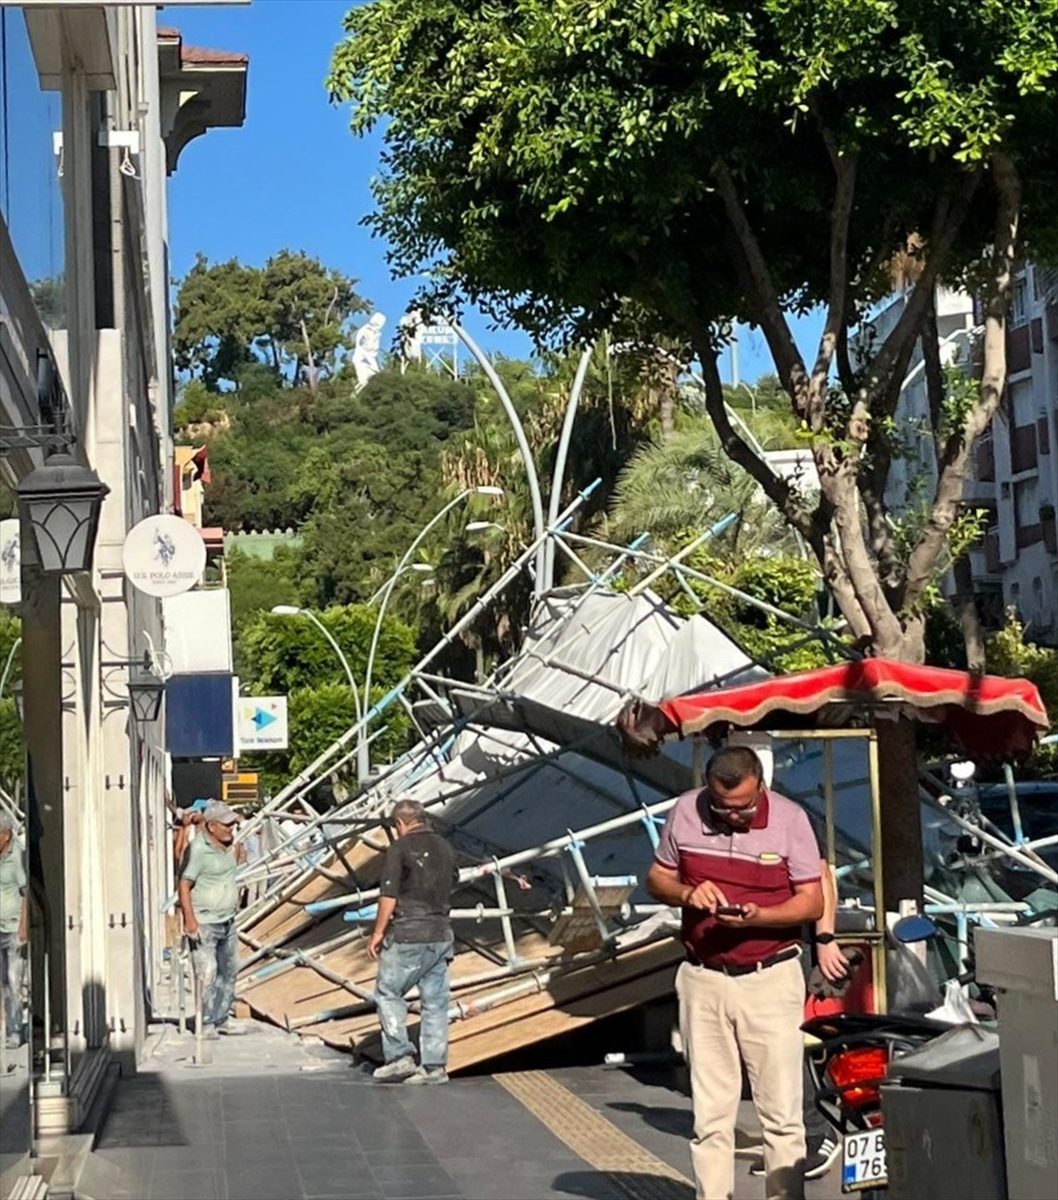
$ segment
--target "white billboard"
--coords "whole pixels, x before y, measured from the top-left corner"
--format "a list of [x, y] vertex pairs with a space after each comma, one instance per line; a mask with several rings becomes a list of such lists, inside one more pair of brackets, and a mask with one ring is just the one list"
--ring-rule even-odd
[[197, 590], [162, 599], [162, 608], [165, 631], [165, 649], [168, 669], [173, 674], [230, 673], [233, 669], [229, 592], [223, 587]]

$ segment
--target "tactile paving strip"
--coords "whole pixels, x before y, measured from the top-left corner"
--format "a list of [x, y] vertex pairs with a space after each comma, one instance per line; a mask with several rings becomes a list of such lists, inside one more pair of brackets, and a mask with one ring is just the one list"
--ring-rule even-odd
[[517, 1099], [571, 1150], [633, 1200], [692, 1200], [694, 1189], [689, 1178], [648, 1151], [543, 1070], [494, 1075], [494, 1079]]

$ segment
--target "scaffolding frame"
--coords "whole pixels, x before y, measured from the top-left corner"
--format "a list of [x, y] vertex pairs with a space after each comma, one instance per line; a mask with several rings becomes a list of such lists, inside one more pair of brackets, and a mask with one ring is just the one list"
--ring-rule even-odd
[[[559, 613], [548, 635], [553, 639], [572, 623], [592, 594], [608, 590], [630, 565], [647, 571], [628, 591], [634, 597], [668, 574], [702, 608], [691, 583], [733, 597], [803, 633], [796, 645], [818, 639], [834, 657], [857, 658], [828, 628], [799, 619], [687, 564], [690, 554], [729, 523], [729, 517], [670, 555], [647, 550], [645, 532], [625, 546], [570, 531], [572, 518], [591, 493], [594, 483], [567, 506], [406, 676], [258, 813], [248, 828], [302, 804], [308, 812], [297, 831], [240, 872], [240, 882], [270, 880], [273, 886], [239, 916], [239, 937], [252, 951], [240, 965], [239, 994], [284, 971], [306, 967], [354, 996], [352, 1004], [295, 1019], [292, 1030], [367, 1011], [374, 1003], [367, 991], [329, 969], [322, 960], [332, 952], [360, 938], [379, 890], [360, 888], [303, 905], [306, 922], [267, 944], [247, 931], [293, 899], [317, 874], [338, 885], [343, 879], [323, 865], [354, 840], [378, 852], [386, 848], [384, 813], [397, 792], [435, 770], [440, 787], [425, 803], [429, 810], [497, 783], [503, 784], [470, 815], [476, 818], [536, 772], [552, 767], [625, 812], [523, 850], [496, 846], [452, 824], [453, 839], [479, 842], [478, 855], [460, 870], [460, 885], [491, 884], [491, 901], [454, 910], [457, 922], [499, 923], [497, 949], [461, 937], [460, 941], [497, 963], [493, 969], [452, 983], [455, 991], [521, 976], [528, 977], [468, 1006], [454, 999], [449, 1018], [457, 1021], [527, 993], [594, 962], [612, 959], [670, 936], [658, 923], [665, 906], [628, 904], [618, 913], [604, 911], [581, 850], [594, 840], [640, 827], [652, 850], [657, 844], [657, 825], [676, 800], [642, 804], [639, 783], [657, 787], [626, 758], [620, 768], [604, 763], [625, 786], [631, 805], [559, 760], [586, 748], [576, 739], [547, 748], [528, 730], [528, 748], [503, 739], [481, 716], [492, 705], [512, 698], [506, 684], [527, 659], [614, 692], [615, 704], [641, 697], [637, 691], [600, 679], [553, 654], [522, 650], [496, 666], [483, 683], [471, 684], [437, 675], [429, 669], [439, 653], [484, 612], [537, 560], [542, 543], [562, 554], [584, 577], [574, 600]], [[877, 1008], [886, 1010], [885, 899], [882, 888], [878, 748], [873, 728], [768, 731], [778, 740], [822, 743], [825, 859], [840, 877], [871, 867], [875, 929], [861, 936], [871, 947]], [[355, 757], [355, 741], [363, 725], [376, 719], [381, 734], [388, 707], [399, 702], [415, 717], [411, 696], [418, 691], [447, 718], [331, 813], [316, 813], [304, 800], [320, 782], [337, 774]], [[528, 958], [519, 955], [513, 922], [533, 924], [570, 910], [574, 878], [582, 889], [599, 932], [599, 948], [557, 960], [551, 953]], [[838, 790], [833, 777], [833, 744], [843, 738], [866, 742], [870, 802], [872, 847], [858, 847], [837, 830]], [[444, 786], [444, 770], [459, 736], [467, 732], [495, 740], [512, 760], [451, 787]], [[503, 873], [532, 863], [556, 895], [556, 905], [521, 911], [508, 901]], [[1003, 918], [1022, 909], [963, 903], [927, 886], [927, 905], [935, 911], [955, 914], [963, 942], [968, 919], [987, 919], [986, 909]], [[284, 949], [311, 925], [343, 909], [349, 928], [308, 951]], [[1035, 854], [1033, 844], [1013, 845], [998, 830], [985, 836], [991, 851], [1058, 881]], [[712, 686], [769, 661], [747, 655], [750, 663], [715, 679]], [[453, 691], [477, 703], [465, 714], [450, 702]], [[923, 797], [959, 825], [960, 817], [927, 793]], [[581, 552], [609, 557], [609, 562], [596, 571]], [[700, 783], [700, 742], [695, 738], [693, 782]], [[839, 847], [852, 861], [838, 867]], [[344, 830], [328, 837], [324, 825]], [[560, 881], [549, 873], [557, 865]]]

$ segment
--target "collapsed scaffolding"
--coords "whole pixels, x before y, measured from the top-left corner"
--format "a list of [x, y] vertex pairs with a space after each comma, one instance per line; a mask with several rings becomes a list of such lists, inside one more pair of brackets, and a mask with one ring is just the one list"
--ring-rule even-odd
[[[834, 661], [856, 657], [831, 631], [800, 620], [689, 565], [691, 554], [728, 524], [722, 521], [669, 557], [646, 548], [646, 534], [624, 547], [571, 531], [572, 518], [590, 494], [589, 487], [558, 515], [542, 537], [584, 580], [538, 598], [522, 649], [478, 685], [452, 680], [430, 670], [438, 658], [537, 559], [543, 539], [536, 539], [406, 676], [255, 816], [239, 836], [268, 831], [268, 850], [240, 873], [253, 898], [238, 920], [243, 951], [237, 993], [257, 1014], [373, 1060], [380, 1054], [373, 1004], [374, 965], [365, 953], [382, 855], [388, 843], [384, 818], [397, 797], [421, 800], [456, 850], [462, 865], [452, 918], [457, 948], [452, 968], [451, 1067], [458, 1070], [670, 995], [683, 948], [674, 936], [676, 914], [647, 900], [641, 887], [665, 813], [679, 794], [700, 782], [702, 741], [672, 743], [652, 759], [627, 756], [613, 723], [626, 704], [760, 680], [769, 672], [700, 613], [705, 603], [692, 585], [737, 597], [825, 646]], [[863, 790], [863, 770], [853, 760], [832, 787], [818, 786], [808, 732], [786, 754], [782, 790], [805, 803], [823, 837], [847, 903], [873, 919], [870, 835], [836, 821], [835, 797]], [[319, 784], [336, 776], [376, 736], [393, 705], [403, 707], [419, 736], [416, 744], [335, 809], [319, 813], [311, 800]], [[971, 923], [1013, 922], [1033, 907], [989, 886], [967, 898], [957, 887], [926, 885], [929, 909], [953, 916], [962, 946]], [[935, 825], [981, 833], [987, 848], [1054, 887], [1058, 874], [1028, 846], [969, 819], [942, 802], [933, 778], [922, 794]], [[699, 612], [679, 618], [651, 589], [669, 575]], [[625, 577], [634, 568], [645, 573], [630, 585]], [[607, 561], [598, 571], [584, 559]], [[280, 819], [290, 832], [274, 835]]]

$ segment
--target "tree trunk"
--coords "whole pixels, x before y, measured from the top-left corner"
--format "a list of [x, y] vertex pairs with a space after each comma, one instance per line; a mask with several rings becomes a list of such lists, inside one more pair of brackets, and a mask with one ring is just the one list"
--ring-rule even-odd
[[960, 624], [965, 644], [968, 670], [975, 673], [983, 673], [985, 669], [985, 657], [984, 636], [975, 598], [971, 564], [968, 556], [964, 554], [954, 563], [953, 572], [956, 590], [952, 600], [952, 605]]

